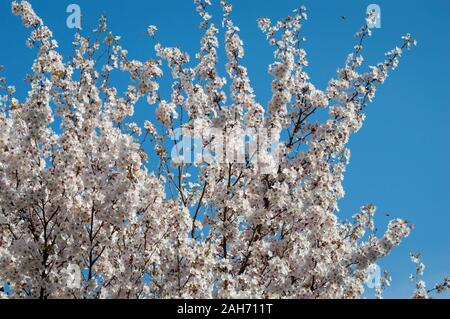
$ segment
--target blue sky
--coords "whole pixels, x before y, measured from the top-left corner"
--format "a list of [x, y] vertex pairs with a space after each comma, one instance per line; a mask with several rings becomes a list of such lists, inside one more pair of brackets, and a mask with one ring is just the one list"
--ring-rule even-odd
[[[364, 53], [367, 63], [375, 63], [382, 60], [385, 52], [402, 43], [400, 37], [409, 31], [419, 41], [418, 47], [404, 55], [399, 66], [379, 90], [375, 101], [367, 111], [368, 117], [362, 130], [349, 142], [352, 156], [345, 180], [346, 197], [340, 203], [342, 218], [350, 217], [362, 204], [373, 203], [378, 207], [378, 223], [381, 232], [389, 218], [399, 217], [407, 219], [416, 226], [410, 237], [379, 265], [390, 270], [394, 281], [384, 296], [393, 298], [410, 297], [414, 286], [407, 277], [415, 268], [409, 260], [409, 252], [421, 251], [423, 261], [427, 266], [424, 278], [430, 286], [450, 273], [450, 191], [448, 185], [450, 178], [450, 149], [448, 123], [450, 119], [450, 67], [448, 31], [450, 27], [450, 2], [446, 0], [417, 1], [409, 0], [342, 0], [338, 1], [320, 0], [295, 1], [291, 0], [235, 0], [233, 18], [240, 27], [246, 50], [245, 64], [248, 68], [259, 102], [266, 103], [270, 97], [270, 77], [267, 73], [267, 67], [272, 61], [272, 51], [257, 28], [256, 19], [264, 15], [274, 19], [283, 17], [303, 3], [308, 7], [309, 20], [303, 30], [307, 40], [306, 46], [310, 64], [309, 73], [316, 87], [324, 89], [328, 80], [336, 75], [336, 68], [342, 65], [355, 43], [354, 34], [363, 23], [366, 7], [373, 2], [381, 7], [382, 28], [374, 30], [374, 35], [366, 44]], [[154, 57], [152, 41], [145, 34], [146, 27], [151, 24], [159, 26], [158, 37], [165, 46], [178, 46], [193, 56], [199, 46], [201, 32], [198, 27], [199, 19], [191, 0], [161, 0], [95, 1], [81, 0], [31, 1], [36, 11], [52, 29], [63, 53], [70, 54], [74, 31], [66, 27], [66, 7], [71, 3], [78, 3], [82, 9], [84, 33], [93, 29], [100, 15], [105, 14], [114, 33], [122, 36], [121, 44], [128, 49], [132, 58], [143, 59]], [[23, 97], [27, 87], [23, 82], [36, 53], [23, 45], [29, 32], [22, 27], [19, 19], [10, 13], [10, 1], [2, 0], [0, 4], [0, 30], [3, 41], [0, 52], [0, 64], [5, 65], [5, 73], [10, 83], [14, 83]], [[144, 105], [136, 113], [139, 121], [153, 117], [152, 110]]]

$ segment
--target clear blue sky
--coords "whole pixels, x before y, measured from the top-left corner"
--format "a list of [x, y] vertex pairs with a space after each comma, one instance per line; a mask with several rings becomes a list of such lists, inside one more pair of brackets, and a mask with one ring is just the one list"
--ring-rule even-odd
[[[323, 89], [329, 78], [335, 76], [336, 68], [342, 64], [355, 43], [353, 36], [363, 22], [366, 8], [370, 3], [377, 3], [382, 9], [382, 28], [374, 30], [374, 35], [365, 46], [365, 58], [370, 63], [375, 63], [382, 59], [385, 52], [399, 44], [402, 35], [410, 31], [419, 41], [419, 46], [404, 56], [399, 67], [379, 90], [375, 101], [367, 111], [368, 117], [362, 130], [352, 138], [350, 145], [352, 156], [345, 181], [347, 195], [340, 205], [343, 218], [350, 217], [362, 204], [373, 203], [379, 207], [378, 226], [382, 231], [388, 219], [384, 213], [407, 219], [416, 226], [410, 237], [380, 264], [390, 270], [394, 283], [386, 292], [386, 297], [409, 297], [414, 289], [408, 277], [414, 268], [408, 257], [410, 251], [420, 251], [427, 266], [424, 279], [431, 285], [450, 273], [450, 164], [449, 122], [450, 118], [450, 43], [449, 39], [450, 21], [450, 2], [446, 0], [417, 1], [407, 0], [343, 0], [339, 1], [319, 0], [294, 1], [290, 0], [235, 0], [233, 14], [246, 46], [246, 62], [259, 102], [266, 103], [270, 96], [270, 77], [265, 70], [272, 61], [272, 52], [256, 25], [256, 18], [267, 15], [272, 19], [281, 18], [303, 3], [308, 7], [309, 19], [303, 30], [308, 40], [307, 49], [310, 63], [309, 72], [315, 85]], [[152, 42], [145, 34], [146, 27], [151, 24], [159, 26], [158, 37], [164, 45], [179, 46], [193, 55], [199, 46], [200, 31], [198, 27], [199, 20], [191, 0], [157, 0], [97, 1], [81, 0], [31, 1], [36, 10], [54, 32], [63, 52], [70, 53], [74, 31], [66, 27], [66, 6], [72, 2], [81, 5], [84, 33], [93, 29], [100, 15], [105, 14], [114, 33], [122, 36], [121, 42], [133, 58], [146, 59], [153, 57]], [[17, 86], [22, 97], [27, 87], [23, 81], [36, 53], [23, 45], [27, 35], [18, 18], [11, 15], [9, 1], [2, 0], [0, 4], [0, 30], [3, 42], [0, 52], [0, 63], [5, 65], [7, 78]], [[137, 112], [139, 121], [152, 116], [149, 108], [143, 105]]]

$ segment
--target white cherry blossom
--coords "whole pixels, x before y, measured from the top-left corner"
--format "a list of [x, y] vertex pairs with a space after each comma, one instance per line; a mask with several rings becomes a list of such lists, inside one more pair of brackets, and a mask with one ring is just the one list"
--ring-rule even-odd
[[[239, 29], [232, 19], [232, 5], [222, 0], [222, 24], [216, 24], [209, 10], [210, 0], [194, 0], [203, 31], [199, 52], [191, 57], [177, 47], [166, 47], [155, 38], [156, 26], [151, 26], [146, 30], [156, 43], [153, 57], [145, 61], [133, 60], [120, 44], [120, 37], [112, 33], [104, 16], [92, 36], [75, 35], [73, 55], [67, 61], [57, 50], [57, 43], [49, 29], [26, 1], [13, 2], [12, 10], [31, 31], [27, 44], [38, 52], [27, 80], [31, 88], [23, 101], [16, 96], [16, 90], [0, 76], [0, 282], [6, 282], [10, 292], [0, 294], [2, 298], [359, 298], [363, 292], [368, 270], [410, 234], [411, 227], [406, 220], [396, 219], [390, 222], [385, 233], [378, 237], [373, 233], [376, 207], [371, 204], [363, 206], [350, 223], [340, 220], [338, 202], [345, 194], [341, 183], [351, 154], [346, 146], [351, 135], [361, 128], [365, 118], [364, 111], [391, 70], [398, 66], [400, 56], [417, 42], [408, 34], [401, 45], [386, 54], [385, 60], [364, 70], [362, 52], [364, 41], [372, 33], [366, 24], [358, 33], [358, 44], [324, 91], [319, 89], [309, 79], [302, 26], [308, 16], [303, 6], [286, 18], [273, 22], [268, 18], [259, 19], [257, 24], [274, 50], [274, 61], [267, 69], [273, 77], [269, 105], [258, 104], [247, 69], [242, 63], [245, 52]], [[171, 151], [177, 127], [198, 135], [208, 128], [215, 128], [237, 151], [239, 143], [236, 129], [270, 131], [259, 151], [259, 159], [273, 169], [264, 172], [250, 154], [241, 161], [174, 162]], [[156, 113], [155, 124], [147, 118], [142, 129], [133, 117], [140, 99], [146, 100], [146, 111]], [[68, 267], [82, 269], [82, 285], [66, 285]], [[131, 83], [125, 89], [113, 86], [112, 77], [121, 72], [128, 74]], [[159, 85], [162, 75], [173, 79], [170, 96], [162, 98]], [[226, 56], [225, 74], [220, 74], [218, 49], [225, 49]], [[200, 148], [207, 149], [217, 146], [218, 140], [205, 135]], [[266, 146], [280, 141], [276, 156], [270, 156]], [[415, 297], [425, 297], [425, 284], [419, 280]], [[319, 110], [328, 112], [327, 120], [319, 121], [313, 115]], [[439, 292], [450, 286], [447, 280], [435, 288]], [[163, 65], [167, 65], [170, 74], [163, 75]], [[156, 164], [157, 168], [150, 170], [146, 163]]]

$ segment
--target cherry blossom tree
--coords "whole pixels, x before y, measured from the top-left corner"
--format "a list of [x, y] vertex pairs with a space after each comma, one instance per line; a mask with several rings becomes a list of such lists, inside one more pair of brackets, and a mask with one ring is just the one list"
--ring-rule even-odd
[[[0, 282], [6, 282], [2, 297], [10, 298], [359, 298], [370, 268], [409, 235], [410, 227], [407, 221], [399, 219], [390, 222], [384, 235], [378, 237], [373, 233], [375, 205], [364, 205], [350, 223], [338, 219], [338, 200], [344, 196], [342, 181], [351, 154], [346, 146], [350, 136], [361, 128], [365, 117], [364, 110], [373, 99], [377, 88], [397, 66], [402, 53], [417, 43], [409, 34], [403, 37], [401, 46], [387, 53], [384, 61], [363, 70], [363, 43], [371, 34], [369, 19], [357, 34], [357, 45], [324, 91], [312, 85], [305, 70], [308, 65], [301, 28], [307, 17], [305, 7], [300, 7], [290, 16], [274, 23], [268, 18], [258, 19], [258, 25], [274, 50], [275, 62], [268, 67], [273, 78], [271, 99], [267, 106], [257, 103], [247, 70], [240, 62], [245, 52], [238, 28], [231, 19], [232, 5], [222, 0], [222, 25], [216, 26], [208, 10], [211, 0], [195, 0], [204, 33], [199, 51], [193, 60], [178, 48], [164, 46], [157, 38], [157, 27], [149, 26], [147, 33], [155, 42], [155, 56], [147, 61], [132, 60], [120, 43], [120, 37], [111, 32], [103, 16], [90, 37], [75, 34], [73, 56], [65, 60], [58, 52], [58, 45], [51, 32], [26, 1], [12, 2], [12, 11], [31, 32], [26, 44], [38, 52], [28, 79], [31, 88], [22, 102], [6, 79], [1, 78], [0, 130]], [[256, 144], [257, 159], [245, 152], [243, 162], [226, 157], [214, 160], [189, 161], [182, 157], [175, 161], [173, 148], [179, 144], [174, 132], [181, 128], [186, 136], [213, 128], [227, 141], [227, 152], [238, 152], [242, 144], [233, 130], [238, 127], [255, 132], [262, 129], [269, 132], [266, 143]], [[154, 112], [142, 127], [132, 121], [135, 107], [140, 99], [149, 104], [148, 112]], [[171, 69], [172, 95], [164, 100], [158, 88], [164, 65]], [[129, 73], [130, 84], [123, 92], [111, 84], [111, 79], [120, 72]], [[226, 53], [226, 75], [218, 74], [218, 50], [222, 42]], [[67, 277], [74, 265], [81, 273], [80, 285], [67, 285]], [[219, 137], [209, 135], [202, 138], [202, 148], [222, 145]], [[418, 283], [417, 297], [425, 297], [422, 283]], [[275, 151], [269, 152], [267, 145], [279, 142]], [[158, 163], [155, 170], [148, 170], [148, 161]], [[316, 113], [328, 114], [325, 121], [315, 117]], [[439, 290], [449, 288], [448, 280]], [[224, 39], [219, 41], [218, 34], [223, 31]]]

